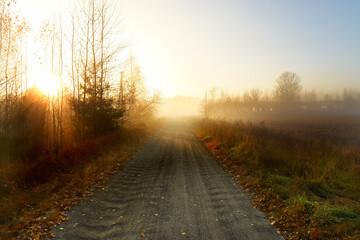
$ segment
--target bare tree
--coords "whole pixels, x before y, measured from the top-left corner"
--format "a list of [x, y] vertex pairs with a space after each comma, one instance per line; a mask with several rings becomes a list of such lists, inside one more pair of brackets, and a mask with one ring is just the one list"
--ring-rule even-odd
[[262, 93], [259, 89], [253, 88], [252, 90], [251, 88], [250, 95], [251, 101], [254, 103], [259, 103], [261, 101]]
[[268, 90], [265, 90], [262, 95], [262, 100], [260, 101], [265, 102], [270, 102], [272, 100], [271, 93], [270, 95]]
[[[118, 60], [118, 56], [127, 45], [120, 35], [120, 22], [116, 13], [115, 1], [107, 0], [79, 0], [73, 13], [71, 45], [71, 55], [74, 62], [69, 70], [74, 80], [77, 71], [81, 72], [80, 77], [77, 73], [77, 93], [81, 92], [82, 100], [73, 93], [72, 108], [73, 108], [75, 128], [79, 128], [83, 139], [85, 129], [95, 135], [101, 134], [101, 129], [105, 127], [101, 122], [107, 118], [100, 115], [110, 113], [113, 109], [116, 116], [123, 110], [118, 108], [112, 109], [112, 103], [118, 95], [117, 87], [118, 82], [113, 79], [119, 79], [120, 67]], [[76, 81], [73, 80], [73, 86]]]
[[145, 78], [137, 61], [134, 53], [131, 52], [127, 60], [125, 65], [124, 78], [124, 93], [126, 106], [125, 107], [125, 111], [126, 117], [127, 122], [131, 122], [136, 123], [143, 120], [152, 115], [153, 115], [154, 111], [159, 103], [160, 99], [160, 94], [156, 93], [157, 94], [150, 95], [145, 85]]
[[12, 137], [16, 135], [17, 129], [13, 121], [16, 116], [21, 103], [22, 90], [24, 71], [24, 64], [22, 64], [23, 54], [24, 36], [28, 29], [27, 23], [18, 13], [15, 9], [15, 1], [7, 0], [0, 0], [0, 137], [7, 139], [4, 143], [0, 143], [4, 149], [3, 152], [6, 152], [7, 158], [9, 161], [10, 142]]
[[213, 87], [209, 90], [209, 94], [210, 96], [209, 101], [211, 104], [215, 103], [215, 102], [217, 98], [217, 94], [219, 90], [219, 88], [217, 87]]
[[354, 100], [354, 96], [356, 95], [355, 92], [346, 88], [343, 91], [343, 92], [342, 96], [344, 101], [350, 102]]
[[242, 101], [247, 103], [251, 102], [252, 99], [251, 98], [250, 94], [246, 89], [242, 95]]
[[204, 96], [202, 100], [202, 113], [203, 113], [205, 118], [208, 119], [209, 117], [209, 104], [207, 95], [207, 91], [205, 91]]
[[317, 93], [315, 89], [308, 91], [305, 90], [304, 95], [304, 97], [303, 97], [305, 101], [310, 102], [316, 102], [317, 100]]
[[222, 103], [230, 103], [231, 101], [231, 99], [227, 91], [221, 90], [220, 93], [220, 97], [219, 101]]
[[301, 79], [300, 78], [296, 73], [290, 72], [285, 72], [280, 75], [280, 76], [276, 81], [277, 84], [274, 91], [274, 95], [276, 99], [283, 102], [288, 102], [286, 103], [297, 101], [300, 97], [301, 90], [302, 88], [300, 84]]

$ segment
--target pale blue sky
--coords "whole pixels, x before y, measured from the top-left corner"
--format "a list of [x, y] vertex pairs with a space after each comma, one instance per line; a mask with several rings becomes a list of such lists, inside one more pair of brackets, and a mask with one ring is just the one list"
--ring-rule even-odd
[[[166, 95], [182, 94], [187, 95], [201, 95], [205, 89], [215, 85], [226, 89], [230, 92], [242, 91], [254, 87], [271, 90], [277, 77], [284, 71], [293, 71], [299, 74], [305, 88], [314, 88], [332, 91], [339, 88], [349, 87], [356, 88], [360, 87], [360, 1], [320, 0], [316, 1], [304, 0], [293, 1], [289, 0], [252, 0], [244, 1], [218, 0], [189, 1], [160, 0], [156, 1], [142, 0], [123, 0], [122, 5], [122, 12], [126, 16], [125, 21], [129, 26], [134, 39], [134, 48], [139, 50], [140, 61], [142, 54], [153, 57], [150, 78], [157, 76], [155, 85], [169, 91]], [[145, 65], [150, 59], [146, 59], [143, 64], [144, 72], [149, 71]]]
[[[254, 87], [271, 90], [277, 77], [284, 71], [294, 71], [301, 77], [304, 88], [331, 91], [345, 87], [360, 89], [360, 1], [339, 0], [198, 0], [118, 0], [119, 14], [124, 21], [125, 32], [133, 41], [132, 49], [136, 52], [150, 86], [161, 90], [164, 96], [184, 95], [201, 96], [206, 89], [216, 86], [226, 89], [231, 93], [241, 92]], [[31, 6], [37, 6], [36, 14], [39, 18], [43, 12], [41, 5], [48, 11], [59, 2], [65, 5], [66, 0], [31, 0]], [[30, 5], [30, 0], [19, 0], [19, 5]]]

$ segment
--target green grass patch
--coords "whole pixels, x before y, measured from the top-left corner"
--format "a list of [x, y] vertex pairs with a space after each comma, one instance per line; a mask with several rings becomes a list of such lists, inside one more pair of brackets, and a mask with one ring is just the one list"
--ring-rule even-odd
[[328, 202], [324, 202], [326, 203], [319, 205], [314, 214], [315, 219], [321, 224], [332, 224], [343, 223], [343, 222], [355, 224], [356, 226], [360, 227], [360, 214], [357, 212], [351, 209], [349, 209], [343, 206], [337, 206]]

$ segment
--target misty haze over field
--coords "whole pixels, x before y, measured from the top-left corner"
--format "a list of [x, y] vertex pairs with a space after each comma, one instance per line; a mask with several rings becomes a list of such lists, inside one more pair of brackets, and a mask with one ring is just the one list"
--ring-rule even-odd
[[185, 97], [177, 95], [178, 96], [176, 96], [172, 98], [164, 98], [159, 106], [158, 111], [158, 113], [157, 113], [159, 117], [176, 117], [193, 116], [197, 116], [201, 115], [201, 99], [193, 97]]
[[66, 0], [0, 0], [0, 239], [177, 239], [251, 240], [296, 239], [360, 239], [360, 0]]

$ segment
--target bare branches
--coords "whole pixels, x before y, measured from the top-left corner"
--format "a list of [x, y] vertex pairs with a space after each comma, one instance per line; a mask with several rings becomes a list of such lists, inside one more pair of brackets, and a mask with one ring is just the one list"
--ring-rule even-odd
[[274, 91], [274, 94], [277, 99], [284, 102], [293, 102], [299, 99], [300, 97], [301, 90], [302, 88], [300, 84], [301, 79], [300, 78], [296, 73], [290, 72], [285, 72], [280, 75], [280, 77], [276, 80], [277, 84], [276, 87]]

